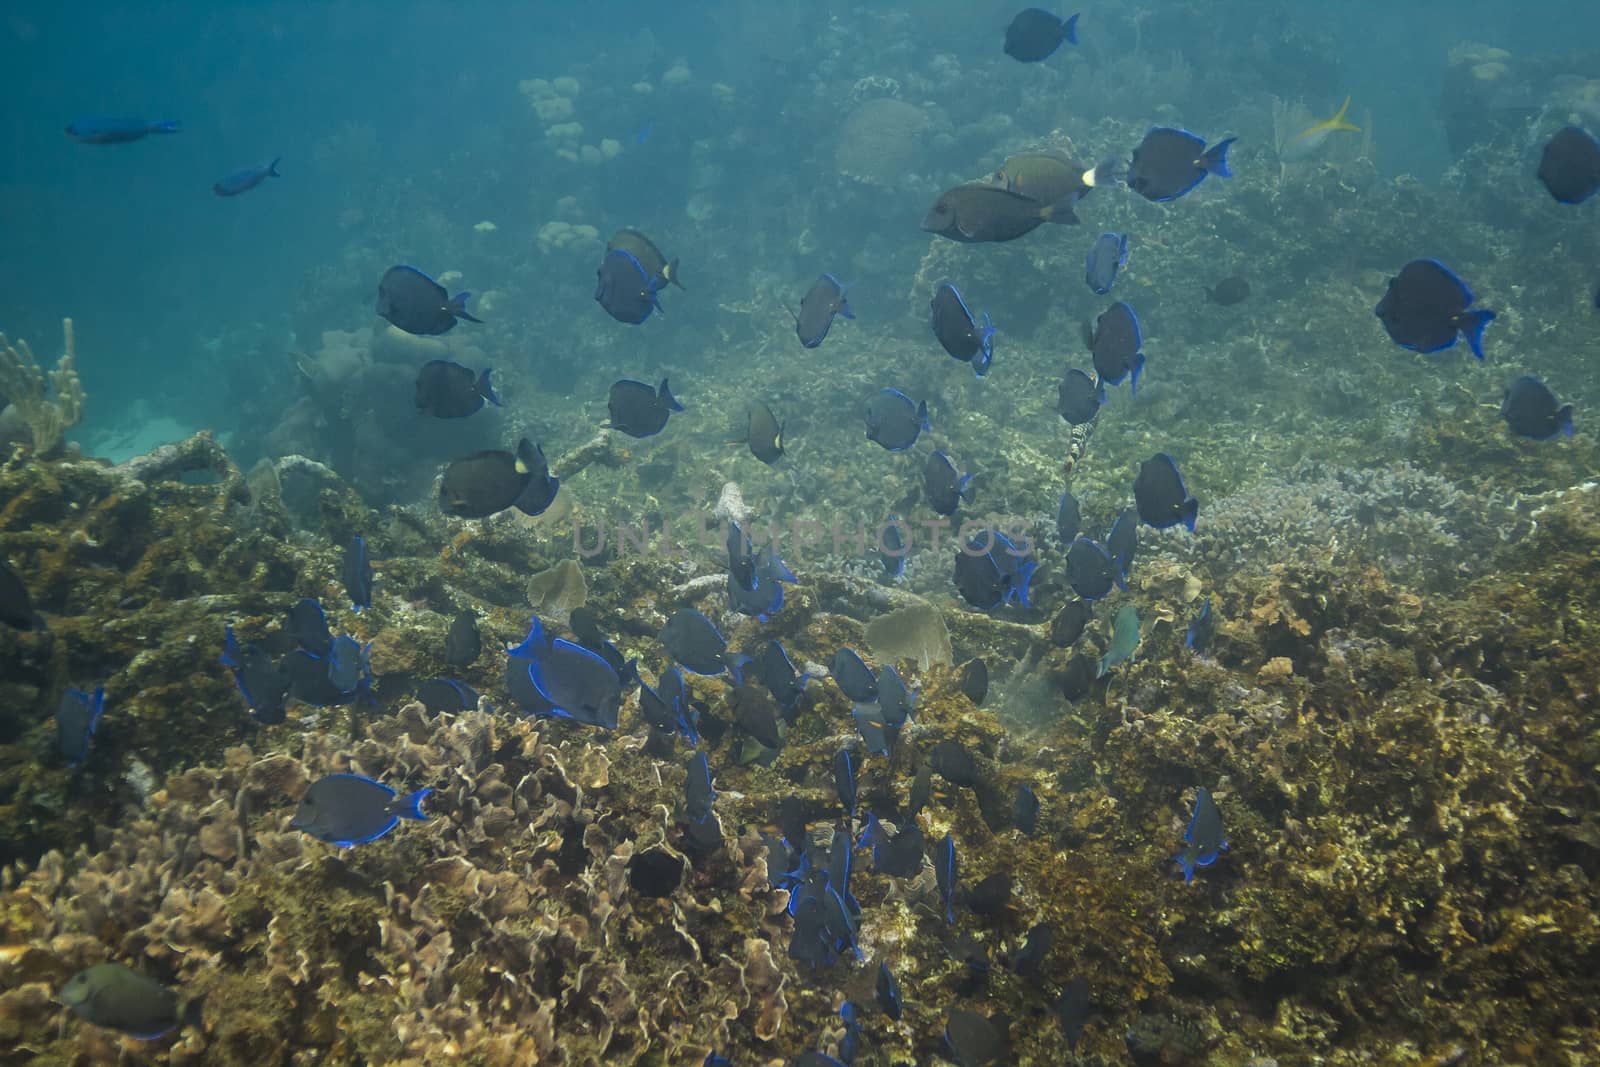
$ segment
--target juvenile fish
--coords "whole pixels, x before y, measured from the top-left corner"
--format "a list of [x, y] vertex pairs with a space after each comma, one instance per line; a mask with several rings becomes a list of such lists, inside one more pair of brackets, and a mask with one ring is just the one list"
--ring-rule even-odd
[[239, 195], [256, 187], [268, 177], [280, 177], [277, 166], [281, 159], [275, 158], [270, 163], [237, 171], [217, 181], [213, 186], [213, 192], [219, 197], [230, 197]]

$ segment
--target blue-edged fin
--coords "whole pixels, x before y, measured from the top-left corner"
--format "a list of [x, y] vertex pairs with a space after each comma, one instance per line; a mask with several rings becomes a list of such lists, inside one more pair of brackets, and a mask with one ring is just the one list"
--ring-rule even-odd
[[682, 412], [686, 410], [684, 406], [676, 400], [670, 390], [667, 378], [663, 378], [658, 389], [658, 400], [669, 410], [675, 412]]
[[501, 401], [491, 384], [492, 368], [485, 368], [480, 374], [475, 385], [475, 391], [490, 403], [496, 406], [502, 406]]
[[1225, 178], [1232, 177], [1227, 158], [1229, 149], [1236, 140], [1233, 136], [1219, 142], [1204, 153], [1199, 161], [1208, 173]]
[[1458, 325], [1461, 334], [1465, 337], [1474, 356], [1480, 361], [1484, 360], [1483, 339], [1487, 325], [1496, 318], [1496, 312], [1486, 309], [1476, 309], [1463, 312]]
[[482, 321], [466, 311], [466, 302], [473, 295], [469, 292], [463, 292], [456, 295], [451, 301], [449, 307], [451, 314], [457, 318], [482, 325]]

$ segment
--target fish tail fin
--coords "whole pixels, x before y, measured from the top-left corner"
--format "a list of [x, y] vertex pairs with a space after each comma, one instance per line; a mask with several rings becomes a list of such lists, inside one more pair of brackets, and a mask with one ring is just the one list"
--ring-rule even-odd
[[1040, 217], [1047, 222], [1060, 225], [1078, 225], [1080, 221], [1073, 210], [1073, 206], [1082, 197], [1082, 191], [1076, 191], [1056, 203], [1044, 206], [1040, 210]]
[[485, 368], [478, 377], [475, 387], [476, 392], [489, 402], [496, 406], [501, 406], [501, 401], [491, 384], [491, 379], [492, 368]]
[[929, 413], [926, 400], [919, 402], [916, 413], [921, 430], [925, 432], [930, 431]]
[[724, 654], [724, 661], [725, 666], [736, 687], [743, 685], [743, 673], [746, 667], [753, 663], [753, 658], [744, 654]]
[[854, 320], [855, 316], [853, 310], [848, 301], [847, 297], [841, 289], [838, 313], [847, 319]]
[[177, 120], [160, 120], [150, 124], [149, 132], [158, 133], [176, 133], [181, 132], [181, 123]]
[[424, 820], [428, 817], [421, 809], [421, 802], [435, 790], [429, 787], [425, 787], [412, 793], [397, 797], [389, 806], [390, 813], [400, 818], [415, 820]]
[[1180, 508], [1180, 516], [1185, 526], [1191, 533], [1195, 532], [1199, 503], [1195, 497], [1190, 497], [1183, 502]]
[[1064, 27], [1064, 37], [1067, 42], [1076, 45], [1078, 44], [1077, 29], [1077, 25], [1080, 15], [1076, 13], [1065, 20]]
[[1096, 373], [1095, 382], [1095, 386], [1099, 405], [1103, 406], [1107, 403], [1108, 396], [1104, 379]]
[[1207, 172], [1225, 178], [1232, 177], [1227, 158], [1230, 147], [1237, 140], [1233, 136], [1219, 142], [1204, 153], [1200, 161]]
[[681, 282], [679, 274], [679, 259], [674, 258], [663, 268], [663, 275], [667, 281], [681, 289], [685, 289]]
[[957, 495], [962, 499], [968, 501], [972, 499], [972, 492], [970, 484], [973, 478], [973, 474], [969, 473], [962, 476], [957, 486]]
[[1463, 313], [1460, 324], [1460, 331], [1467, 340], [1474, 356], [1480, 361], [1484, 359], [1483, 338], [1487, 325], [1496, 318], [1496, 312], [1486, 309], [1477, 309]]
[[1325, 125], [1327, 129], [1336, 131], [1361, 132], [1361, 128], [1347, 121], [1345, 117], [1352, 99], [1348, 94], [1344, 101], [1334, 116], [1329, 119]]
[[1556, 415], [1557, 426], [1563, 436], [1570, 437], [1574, 435], [1573, 412], [1573, 404], [1562, 405]]
[[515, 456], [515, 468], [519, 474], [528, 474], [537, 469], [538, 457], [535, 448], [527, 438], [523, 437], [519, 442]]
[[203, 999], [197, 996], [180, 1003], [179, 1010], [180, 1025], [185, 1025], [197, 1028], [202, 1026], [202, 1017]]
[[482, 320], [475, 317], [466, 311], [466, 303], [472, 294], [465, 291], [458, 294], [450, 301], [449, 308], [451, 314], [457, 318], [482, 325]]
[[274, 177], [282, 177], [277, 168], [281, 161], [281, 157], [275, 157], [269, 164], [267, 170], [268, 175]]
[[1141, 352], [1137, 357], [1131, 372], [1130, 397], [1136, 397], [1137, 391], [1137, 385], [1146, 361], [1144, 356]]
[[1093, 168], [1082, 175], [1082, 183], [1090, 189], [1113, 184], [1121, 177], [1123, 168], [1121, 162], [1115, 159], [1108, 159], [1099, 163]]
[[658, 399], [665, 404], [668, 409], [675, 412], [681, 412], [686, 410], [682, 404], [676, 400], [670, 390], [667, 378], [663, 378], [658, 389]]

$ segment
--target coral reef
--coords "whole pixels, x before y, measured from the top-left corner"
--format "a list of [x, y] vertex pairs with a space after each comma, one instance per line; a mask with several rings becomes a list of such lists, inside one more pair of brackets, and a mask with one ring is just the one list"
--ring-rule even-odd
[[63, 319], [64, 351], [56, 366], [47, 373], [41, 370], [27, 342], [19, 339], [14, 346], [0, 332], [0, 409], [8, 401], [21, 423], [27, 427], [34, 452], [45, 455], [61, 445], [65, 431], [81, 420], [85, 396], [77, 374], [73, 324], [71, 319]]

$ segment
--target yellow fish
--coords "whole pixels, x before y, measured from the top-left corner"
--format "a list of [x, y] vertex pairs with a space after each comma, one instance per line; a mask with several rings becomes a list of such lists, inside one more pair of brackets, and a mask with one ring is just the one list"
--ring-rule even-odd
[[1336, 113], [1330, 118], [1318, 121], [1288, 139], [1279, 149], [1280, 160], [1293, 161], [1308, 158], [1316, 153], [1326, 141], [1329, 135], [1334, 131], [1360, 132], [1360, 127], [1348, 122], [1345, 117], [1352, 98], [1348, 96]]

